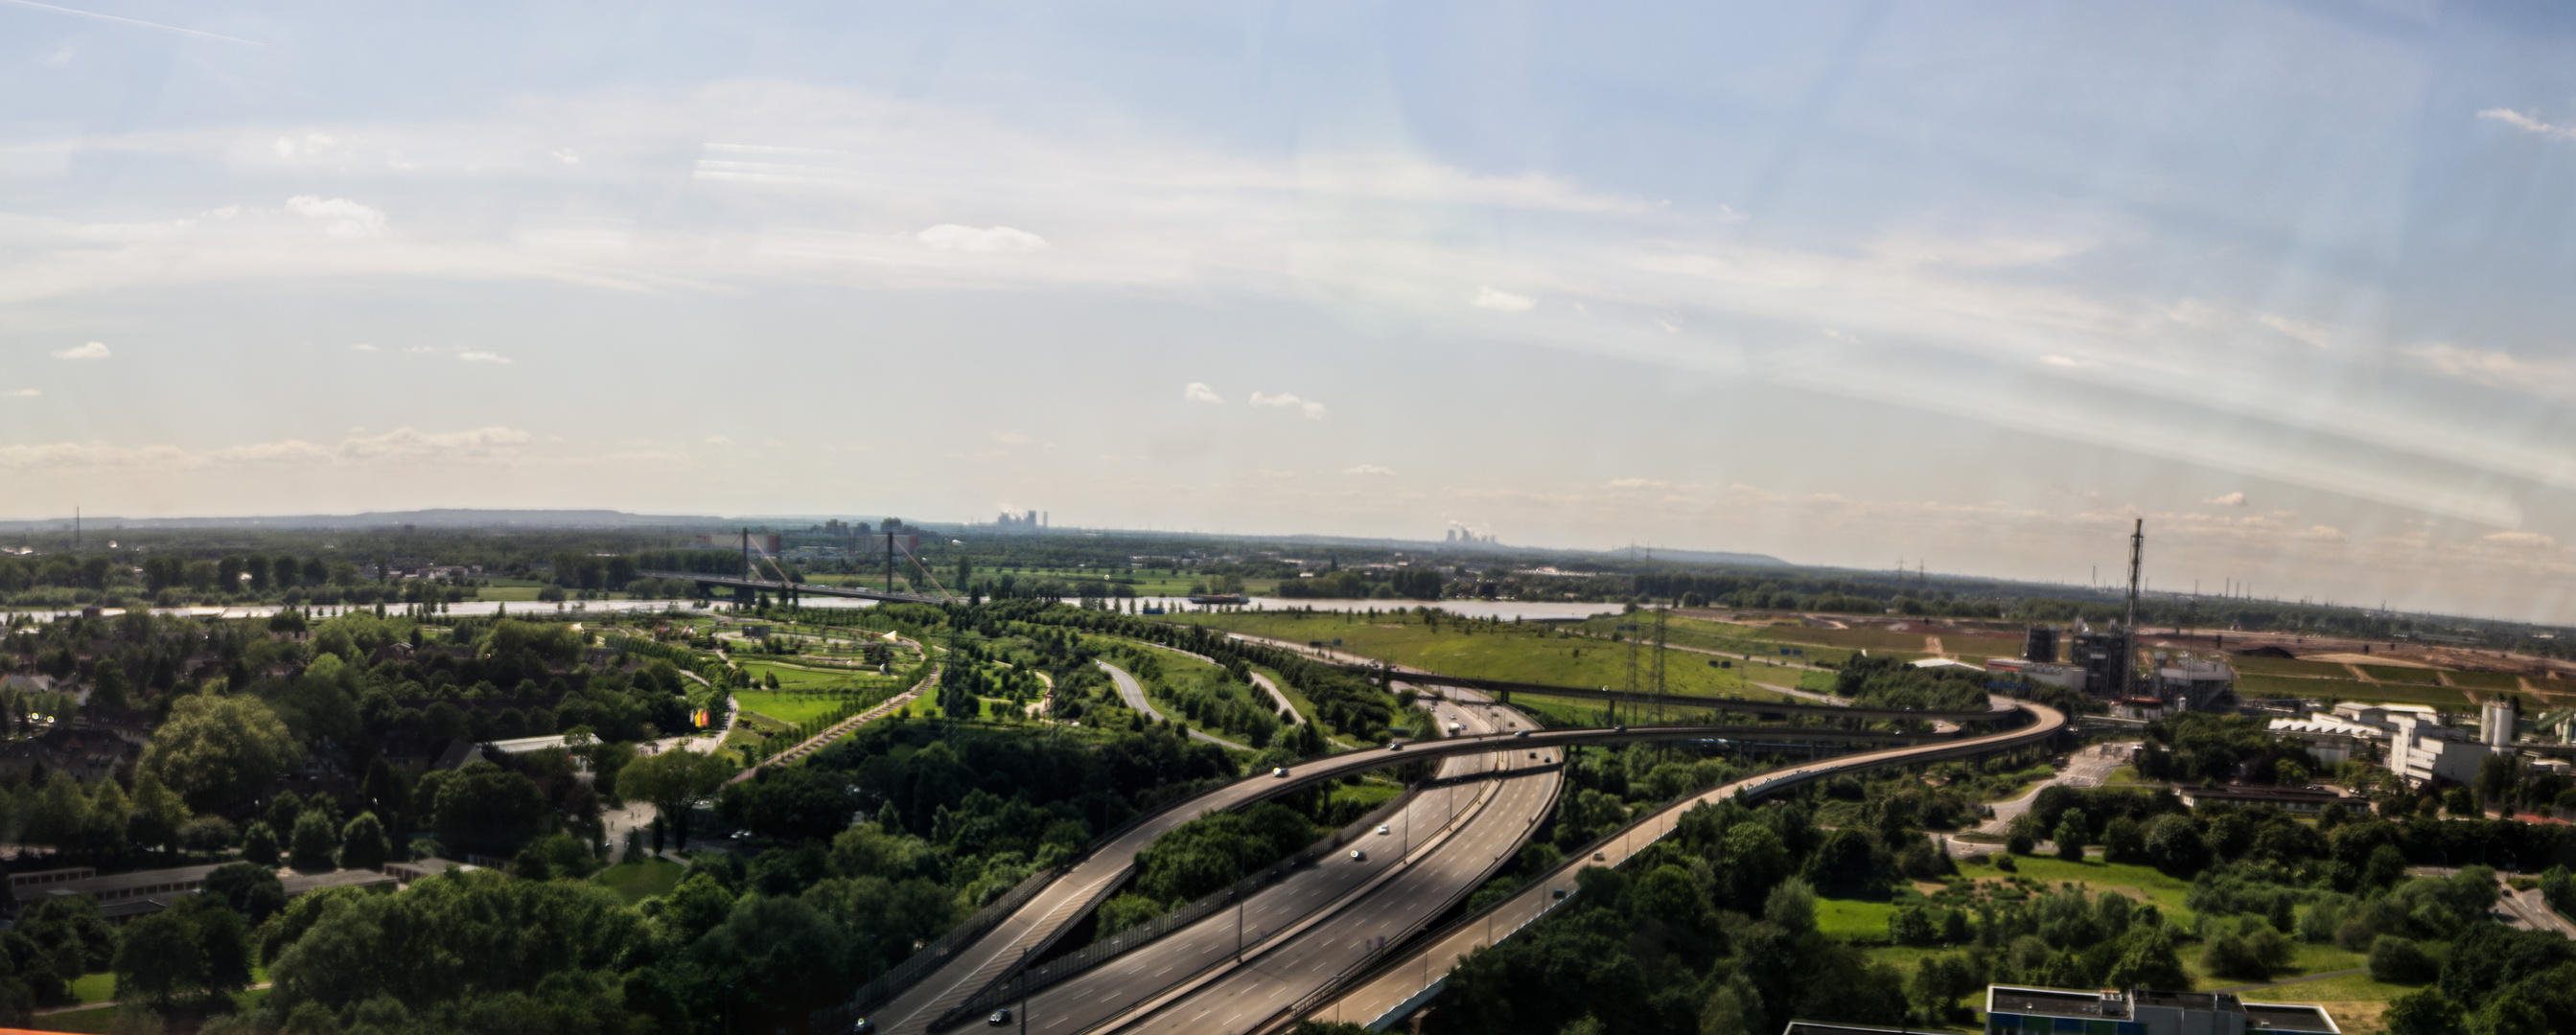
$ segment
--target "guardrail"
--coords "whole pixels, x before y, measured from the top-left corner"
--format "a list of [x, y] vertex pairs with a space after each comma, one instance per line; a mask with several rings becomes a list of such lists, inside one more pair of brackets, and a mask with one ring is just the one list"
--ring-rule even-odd
[[[1980, 738], [1972, 742], [1919, 749], [1902, 757], [1882, 759], [1855, 767], [1813, 762], [1782, 766], [1694, 790], [1569, 854], [1566, 861], [1534, 883], [1446, 925], [1428, 931], [1419, 940], [1432, 946], [1510, 906], [1521, 895], [1539, 888], [1565, 888], [1565, 898], [1548, 897], [1537, 912], [1502, 935], [1507, 937], [1549, 916], [1577, 894], [1570, 876], [1589, 864], [1594, 853], [1641, 828], [1660, 823], [1668, 833], [1677, 827], [1679, 814], [1696, 805], [1698, 799], [1731, 781], [1745, 784], [1737, 792], [1750, 799], [1824, 779], [1851, 768], [1869, 768], [1883, 764], [1915, 764], [2023, 747], [2073, 727], [2073, 717], [2066, 717], [2058, 727]], [[1279, 1035], [1312, 1012], [1387, 967], [1388, 958], [1417, 939], [1390, 939], [1339, 971], [1323, 985], [1247, 1030], [1253, 1035]]]
[[[939, 1031], [1061, 981], [1212, 915], [1282, 878], [1286, 873], [1331, 855], [1346, 844], [1361, 837], [1415, 799], [1422, 788], [1417, 785], [1328, 836], [1225, 888], [1071, 953], [1000, 977], [930, 1023], [931, 1030]], [[1266, 936], [1246, 942], [1246, 948], [1266, 940]]]
[[[809, 1017], [810, 1031], [838, 1030], [901, 993], [953, 955], [960, 944], [982, 937], [1009, 914], [1000, 908], [1006, 904], [1015, 910], [1049, 883], [1096, 856], [1098, 852], [1141, 825], [1192, 805], [1208, 791], [1179, 798], [1133, 816], [1095, 839], [1080, 854], [1051, 870], [1036, 874], [995, 903], [863, 987], [841, 1005], [814, 1010]], [[1300, 759], [1296, 766], [1329, 758], [1346, 752], [1330, 752]], [[1113, 888], [1122, 881], [1110, 881], [1108, 887]], [[1001, 909], [1000, 915], [985, 918]]]
[[897, 995], [955, 953], [958, 948], [982, 937], [1063, 873], [1069, 866], [1035, 873], [1001, 897], [900, 964], [865, 985], [843, 1004], [814, 1011], [810, 1018], [813, 1031], [841, 1031], [869, 1011]]

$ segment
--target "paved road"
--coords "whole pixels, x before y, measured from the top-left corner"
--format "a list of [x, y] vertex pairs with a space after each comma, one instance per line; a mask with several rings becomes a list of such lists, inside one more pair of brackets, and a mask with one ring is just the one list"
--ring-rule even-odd
[[[1350, 903], [1329, 918], [1167, 1004], [1162, 1004], [1117, 1031], [1186, 1034], [1245, 1032], [1326, 986], [1375, 945], [1395, 944], [1420, 931], [1506, 864], [1549, 810], [1561, 788], [1561, 771], [1543, 776], [1507, 780], [1481, 788], [1490, 796], [1478, 817], [1370, 893]], [[1525, 765], [1539, 762], [1525, 757], [1514, 761]]]
[[925, 1031], [930, 1021], [1010, 969], [1024, 948], [1043, 942], [1061, 926], [1078, 921], [1095, 898], [1126, 879], [1136, 853], [1179, 824], [1211, 811], [1232, 810], [1309, 785], [1415, 758], [1481, 754], [1498, 749], [1541, 752], [1552, 757], [1568, 744], [1688, 736], [1687, 731], [1666, 729], [1631, 733], [1589, 730], [1534, 731], [1528, 739], [1465, 737], [1414, 746], [1409, 752], [1353, 751], [1299, 765], [1287, 780], [1258, 775], [1214, 790], [1137, 825], [1101, 846], [994, 928], [888, 1003], [870, 1012], [882, 1030], [899, 1035]]
[[[1124, 703], [1129, 707], [1159, 722], [1171, 721], [1153, 708], [1138, 680], [1122, 669], [1103, 661], [1094, 663], [1111, 676]], [[1235, 750], [1252, 751], [1251, 747], [1205, 733], [1197, 729], [1183, 726], [1189, 738]]]
[[2062, 784], [2070, 787], [2088, 788], [2101, 786], [2122, 762], [2115, 749], [2123, 749], [2129, 745], [2103, 743], [2090, 746], [2070, 757], [2066, 766], [2051, 777], [2038, 783], [2016, 798], [1995, 804], [1993, 817], [1978, 827], [1979, 832], [2001, 836], [2010, 822], [2031, 809], [2037, 796], [2048, 787]]
[[[1434, 890], [1464, 891], [1511, 854], [1552, 804], [1561, 780], [1556, 750], [1504, 750], [1444, 761], [1441, 777], [1518, 772], [1527, 774], [1426, 790], [1384, 825], [1385, 835], [1366, 835], [1349, 846], [1367, 853], [1365, 861], [1338, 854], [1246, 899], [1242, 913], [1222, 912], [1031, 996], [1025, 1007], [1029, 1030], [1057, 1035], [1111, 1028], [1143, 1016], [1191, 1018], [1182, 1029], [1195, 1033], [1241, 1029], [1194, 1019], [1219, 1007], [1240, 1014], [1255, 997], [1269, 1003], [1263, 1015], [1321, 986], [1338, 966], [1338, 946], [1345, 940], [1398, 933], [1423, 910], [1444, 908]], [[1480, 733], [1526, 723], [1474, 709], [1454, 709], [1461, 725]], [[1301, 972], [1281, 973], [1285, 960], [1308, 960]], [[1237, 963], [1238, 937], [1250, 962]]]
[[[2020, 706], [2039, 720], [2021, 729], [1945, 743], [1854, 753], [1726, 784], [1658, 811], [1601, 847], [1598, 859], [1575, 858], [1536, 880], [1473, 926], [1446, 932], [1436, 940], [1409, 947], [1375, 968], [1357, 984], [1307, 1016], [1363, 1024], [1402, 1016], [1438, 993], [1450, 968], [1473, 951], [1510, 935], [1574, 896], [1576, 871], [1590, 865], [1617, 866], [1671, 832], [1682, 814], [1699, 804], [1721, 801], [1740, 793], [1753, 798], [1826, 778], [1837, 773], [1893, 764], [1917, 763], [1964, 757], [2038, 742], [2069, 726], [2067, 715], [2034, 703], [1994, 697], [1997, 707]], [[1556, 899], [1554, 889], [1565, 889], [1569, 899]], [[1282, 1023], [1264, 1026], [1264, 1031], [1286, 1026]]]

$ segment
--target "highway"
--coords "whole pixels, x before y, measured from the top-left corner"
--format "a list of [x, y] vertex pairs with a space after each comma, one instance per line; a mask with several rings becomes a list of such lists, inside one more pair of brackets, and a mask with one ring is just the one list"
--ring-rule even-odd
[[[2044, 741], [2070, 724], [2067, 715], [2031, 702], [1995, 697], [1996, 707], [2019, 706], [2039, 720], [2014, 730], [1945, 743], [1858, 753], [1760, 774], [1682, 800], [1641, 819], [1597, 847], [1600, 861], [1580, 853], [1504, 902], [1441, 931], [1420, 945], [1408, 945], [1372, 966], [1352, 987], [1303, 1011], [1302, 1016], [1367, 1025], [1409, 1012], [1438, 994], [1450, 969], [1470, 952], [1504, 939], [1575, 896], [1575, 872], [1589, 865], [1617, 866], [1673, 831], [1679, 818], [1696, 805], [1721, 801], [1740, 792], [1751, 798], [1783, 791], [1839, 773], [1885, 765], [1923, 763], [2016, 748]], [[1226, 1033], [1285, 1030], [1299, 1016], [1275, 1013], [1256, 1026], [1224, 1026]], [[1131, 1029], [1141, 1031], [1219, 1030], [1148, 1024]], [[1359, 964], [1361, 953], [1346, 948], [1345, 966]], [[1567, 898], [1554, 897], [1563, 888]]]
[[[1503, 779], [1472, 780], [1424, 791], [1382, 826], [1387, 833], [1364, 835], [1349, 846], [1367, 854], [1363, 861], [1338, 853], [1246, 898], [1240, 912], [1225, 910], [1031, 995], [1025, 1005], [1029, 1031], [1061, 1035], [1103, 1029], [1165, 1002], [1202, 1002], [1240, 980], [1242, 972], [1234, 966], [1239, 945], [1266, 970], [1283, 945], [1308, 947], [1352, 935], [1351, 913], [1376, 911], [1384, 903], [1420, 906], [1430, 901], [1420, 887], [1427, 882], [1454, 884], [1482, 864], [1496, 866], [1495, 853], [1509, 856], [1552, 804], [1562, 778], [1558, 750], [1523, 748], [1452, 758], [1442, 764], [1442, 778], [1503, 774]], [[1480, 733], [1527, 723], [1483, 714], [1476, 708], [1452, 708], [1458, 723]]]
[[[1023, 956], [1078, 920], [1127, 877], [1136, 853], [1173, 828], [1207, 811], [1235, 809], [1312, 784], [1403, 761], [1515, 751], [1518, 766], [1560, 758], [1565, 747], [1581, 744], [1669, 740], [1904, 740], [1891, 734], [1790, 727], [1711, 726], [1526, 731], [1526, 737], [1497, 733], [1409, 745], [1401, 752], [1366, 749], [1302, 761], [1284, 779], [1257, 775], [1220, 788], [1148, 818], [1103, 843], [980, 938], [974, 939], [884, 1004], [868, 1004], [867, 1012], [883, 1031], [907, 1034], [927, 1031], [931, 1021], [1012, 970]], [[1505, 780], [1485, 809], [1528, 807], [1523, 820], [1469, 840], [1477, 851], [1518, 839], [1554, 799], [1554, 780], [1523, 779]], [[1435, 900], [1441, 903], [1412, 924], [1423, 922], [1445, 909], [1445, 902], [1480, 881], [1465, 864], [1402, 884], [1393, 893], [1425, 909]], [[1545, 783], [1526, 800], [1502, 796]], [[1281, 948], [1317, 944], [1304, 938], [1283, 938]], [[1389, 921], [1421, 911], [1417, 907], [1386, 913]], [[1462, 721], [1482, 709], [1452, 706]], [[1955, 749], [1955, 742], [1896, 752]], [[1094, 974], [1075, 977], [1074, 986], [1094, 986]], [[1417, 826], [1431, 826], [1418, 812], [1407, 812]], [[1122, 957], [1100, 967], [1101, 974], [1126, 959]]]

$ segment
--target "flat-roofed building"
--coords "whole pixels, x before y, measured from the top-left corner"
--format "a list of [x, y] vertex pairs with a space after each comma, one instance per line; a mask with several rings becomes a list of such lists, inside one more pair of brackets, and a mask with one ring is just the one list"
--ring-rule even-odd
[[2367, 809], [2367, 800], [2324, 787], [2288, 787], [2228, 784], [2203, 787], [2176, 785], [2174, 791], [2185, 806], [2195, 808], [2203, 801], [2225, 802], [2242, 806], [2271, 805], [2293, 814], [2314, 815], [2330, 804], [2343, 804], [2352, 809]]
[[95, 877], [97, 871], [90, 867], [74, 867], [9, 874], [12, 892], [28, 889], [40, 889], [45, 886]]
[[1988, 1035], [2247, 1035], [2261, 1032], [2282, 1035], [2342, 1035], [2323, 1008], [2304, 1004], [2246, 1003], [2230, 993], [2208, 992], [2075, 990], [1996, 985], [1988, 987]]
[[452, 868], [465, 871], [473, 871], [483, 867], [441, 858], [432, 857], [419, 860], [400, 862], [389, 862], [383, 867], [384, 873], [406, 883], [417, 881], [442, 874]]

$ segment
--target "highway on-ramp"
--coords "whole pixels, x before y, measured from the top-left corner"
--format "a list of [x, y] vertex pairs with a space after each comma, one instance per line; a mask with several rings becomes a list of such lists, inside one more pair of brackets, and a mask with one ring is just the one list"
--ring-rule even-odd
[[1475, 950], [1498, 942], [1576, 896], [1575, 872], [1588, 865], [1617, 866], [1672, 832], [1683, 813], [1701, 804], [1717, 802], [1741, 793], [1751, 798], [1779, 792], [1840, 773], [1892, 764], [1918, 764], [2017, 748], [2041, 742], [2070, 726], [2068, 715], [2032, 702], [1995, 697], [1995, 705], [2025, 708], [2038, 721], [2018, 729], [1950, 742], [1856, 753], [1766, 772], [1690, 796], [1642, 818], [1595, 847], [1598, 857], [1580, 853], [1553, 871], [1526, 883], [1522, 891], [1501, 903], [1438, 932], [1418, 945], [1406, 945], [1371, 964], [1366, 949], [1345, 942], [1342, 962], [1355, 979], [1349, 988], [1320, 1002], [1298, 1003], [1299, 1009], [1275, 1013], [1255, 1026], [1199, 1027], [1145, 1024], [1130, 1031], [1267, 1031], [1283, 1029], [1301, 1016], [1366, 1025], [1406, 1014], [1439, 993], [1451, 968]]
[[[863, 1004], [881, 1031], [906, 1034], [928, 1031], [930, 1023], [1013, 970], [1026, 953], [1051, 942], [1127, 878], [1137, 852], [1182, 823], [1210, 811], [1235, 809], [1306, 786], [1412, 759], [1504, 754], [1520, 767], [1561, 758], [1564, 748], [1580, 744], [1662, 740], [1763, 739], [1836, 740], [1888, 739], [1889, 735], [1804, 727], [1720, 727], [1524, 730], [1414, 744], [1400, 751], [1362, 750], [1301, 761], [1285, 777], [1255, 776], [1216, 789], [1144, 819], [1109, 838], [978, 937], [969, 940], [883, 1004]], [[1506, 854], [1534, 822], [1554, 799], [1554, 778], [1505, 779], [1491, 785], [1493, 795], [1456, 838], [1462, 860], [1489, 849]], [[1383, 914], [1388, 918], [1422, 915], [1402, 922], [1416, 931], [1490, 871], [1490, 866], [1459, 863], [1450, 870], [1424, 870], [1424, 858], [1415, 858], [1403, 881], [1391, 880], [1380, 892], [1406, 899], [1413, 906]], [[1280, 952], [1298, 945], [1328, 944], [1355, 913], [1344, 909], [1318, 934], [1278, 938]], [[1091, 987], [1128, 957], [1124, 955], [1066, 983], [1072, 987]], [[1436, 795], [1416, 801], [1413, 810], [1439, 807]], [[1422, 811], [1408, 812], [1415, 826], [1432, 826]], [[1507, 711], [1495, 716], [1503, 724], [1523, 721]], [[1384, 910], [1373, 894], [1365, 911]], [[1929, 749], [1958, 748], [1955, 740]], [[1306, 893], [1317, 902], [1329, 891]], [[1177, 965], [1165, 978], [1186, 972]], [[1152, 992], [1121, 980], [1131, 990]], [[1477, 711], [1451, 708], [1463, 716]]]

